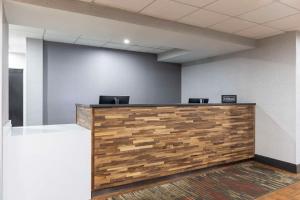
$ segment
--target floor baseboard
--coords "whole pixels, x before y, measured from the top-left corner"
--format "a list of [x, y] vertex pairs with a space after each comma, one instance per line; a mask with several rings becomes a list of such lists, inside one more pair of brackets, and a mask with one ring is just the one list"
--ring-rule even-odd
[[254, 160], [261, 163], [265, 164], [281, 169], [294, 173], [300, 173], [300, 165], [298, 165], [283, 161], [267, 157], [259, 155], [256, 154]]

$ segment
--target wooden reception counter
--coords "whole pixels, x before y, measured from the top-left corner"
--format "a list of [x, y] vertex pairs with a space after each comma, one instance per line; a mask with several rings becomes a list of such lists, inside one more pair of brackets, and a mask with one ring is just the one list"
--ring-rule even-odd
[[224, 104], [177, 104], [175, 105], [77, 105], [77, 111], [76, 118], [78, 124], [91, 130], [93, 140], [92, 143], [92, 191], [135, 182], [203, 168], [210, 166], [238, 161], [254, 157], [255, 113], [255, 104], [234, 104], [230, 105]]

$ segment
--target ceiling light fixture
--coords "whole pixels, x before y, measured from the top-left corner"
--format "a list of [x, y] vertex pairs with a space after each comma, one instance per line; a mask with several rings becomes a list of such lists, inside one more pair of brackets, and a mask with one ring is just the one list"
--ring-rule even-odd
[[124, 42], [126, 44], [130, 44], [130, 40], [128, 39], [124, 39], [123, 43]]

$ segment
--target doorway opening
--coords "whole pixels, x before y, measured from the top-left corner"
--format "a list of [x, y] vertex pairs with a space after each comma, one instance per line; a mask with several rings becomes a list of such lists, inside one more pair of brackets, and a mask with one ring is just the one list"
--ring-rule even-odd
[[23, 126], [23, 69], [9, 69], [9, 118], [11, 121], [13, 127], [19, 126]]

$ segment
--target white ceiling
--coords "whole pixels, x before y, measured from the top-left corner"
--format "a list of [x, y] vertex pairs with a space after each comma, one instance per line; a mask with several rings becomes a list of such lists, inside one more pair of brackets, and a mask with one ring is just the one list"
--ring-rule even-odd
[[195, 26], [207, 28], [223, 32], [247, 37], [255, 39], [259, 39], [279, 34], [287, 31], [296, 30], [300, 30], [300, 0], [79, 0], [93, 4], [97, 4], [125, 10], [128, 11], [140, 14], [187, 24]]
[[[10, 24], [15, 24], [10, 26], [10, 51], [25, 51], [25, 37], [38, 38], [51, 41], [128, 50], [133, 51], [153, 53], [160, 55], [158, 60], [170, 62], [182, 63], [244, 50], [248, 49], [255, 48], [255, 40], [231, 34], [237, 32], [248, 37], [255, 36], [256, 39], [262, 35], [278, 34], [280, 31], [235, 17], [231, 17], [222, 13], [213, 11], [215, 0], [138, 0], [98, 0], [94, 1], [84, 0], [85, 2], [74, 0], [6, 0], [4, 6], [7, 19]], [[247, 1], [247, 8], [261, 6], [261, 4], [252, 4]], [[124, 38], [128, 38], [132, 41], [130, 45], [123, 44]], [[191, 24], [197, 23], [199, 27], [184, 24], [180, 21]], [[208, 9], [198, 8], [204, 5], [212, 7]], [[233, 9], [230, 13], [236, 13], [237, 11]], [[258, 1], [263, 2], [268, 5], [265, 0]], [[218, 31], [223, 31], [229, 33], [223, 33]], [[107, 5], [114, 7], [114, 8], [107, 7]], [[178, 20], [174, 22], [169, 20]], [[223, 20], [222, 24], [218, 23]]]
[[[159, 19], [135, 13], [153, 4], [153, 0], [137, 0], [101, 1], [118, 8], [111, 8], [92, 2], [83, 2], [72, 0], [6, 0], [4, 6], [7, 19], [10, 24], [15, 24], [10, 26], [11, 39], [10, 40], [10, 51], [17, 51], [23, 43], [23, 52], [25, 48], [25, 38], [28, 37], [38, 38], [50, 41], [69, 43], [75, 44], [128, 50], [133, 51], [153, 53], [166, 56], [159, 56], [159, 61], [181, 63], [188, 62], [204, 58], [255, 48], [255, 41], [251, 39], [246, 38], [203, 28], [187, 25], [169, 20]], [[223, 15], [206, 10], [196, 11], [194, 15], [202, 16], [204, 23], [215, 21], [219, 21]], [[243, 20], [229, 20], [227, 26], [234, 27], [232, 29], [241, 29], [234, 26], [238, 24], [242, 27], [248, 27], [253, 24], [241, 22]], [[188, 0], [199, 5], [205, 4], [212, 0]], [[165, 9], [164, 4], [169, 5], [167, 0], [160, 4], [163, 13], [169, 9]], [[124, 38], [129, 38], [131, 41], [130, 45], [123, 44]], [[177, 10], [178, 2], [173, 2], [171, 8]], [[206, 13], [210, 13], [213, 17], [207, 17]], [[130, 12], [118, 9], [120, 8], [130, 10]], [[191, 6], [186, 5], [190, 11]], [[174, 12], [169, 12], [173, 17]], [[223, 29], [216, 26], [215, 29]]]
[[62, 32], [55, 31], [38, 28], [9, 24], [9, 51], [16, 53], [26, 53], [26, 38], [42, 39], [46, 41], [59, 42], [65, 43], [82, 45], [98, 47], [103, 47], [115, 49], [127, 50], [132, 51], [149, 53], [158, 54], [167, 51], [173, 49], [169, 47], [157, 46], [149, 46], [142, 44], [137, 44], [135, 43], [127, 45], [118, 41], [112, 41], [107, 38], [102, 37], [100, 38], [93, 38], [78, 34], [69, 34]]
[[[248, 41], [242, 38], [260, 39], [290, 31], [300, 30], [300, 0], [45, 0], [41, 1], [35, 0], [6, 0], [6, 14], [9, 22], [16, 25], [10, 25], [10, 51], [17, 52], [25, 52], [25, 38], [29, 37], [43, 39], [49, 41], [61, 42], [74, 44], [121, 49], [132, 51], [169, 55], [166, 57], [161, 55], [159, 60], [164, 61], [180, 63], [254, 48], [254, 41]], [[132, 41], [130, 45], [126, 45], [122, 42], [124, 38], [128, 38]], [[222, 32], [226, 34], [218, 34]]]

